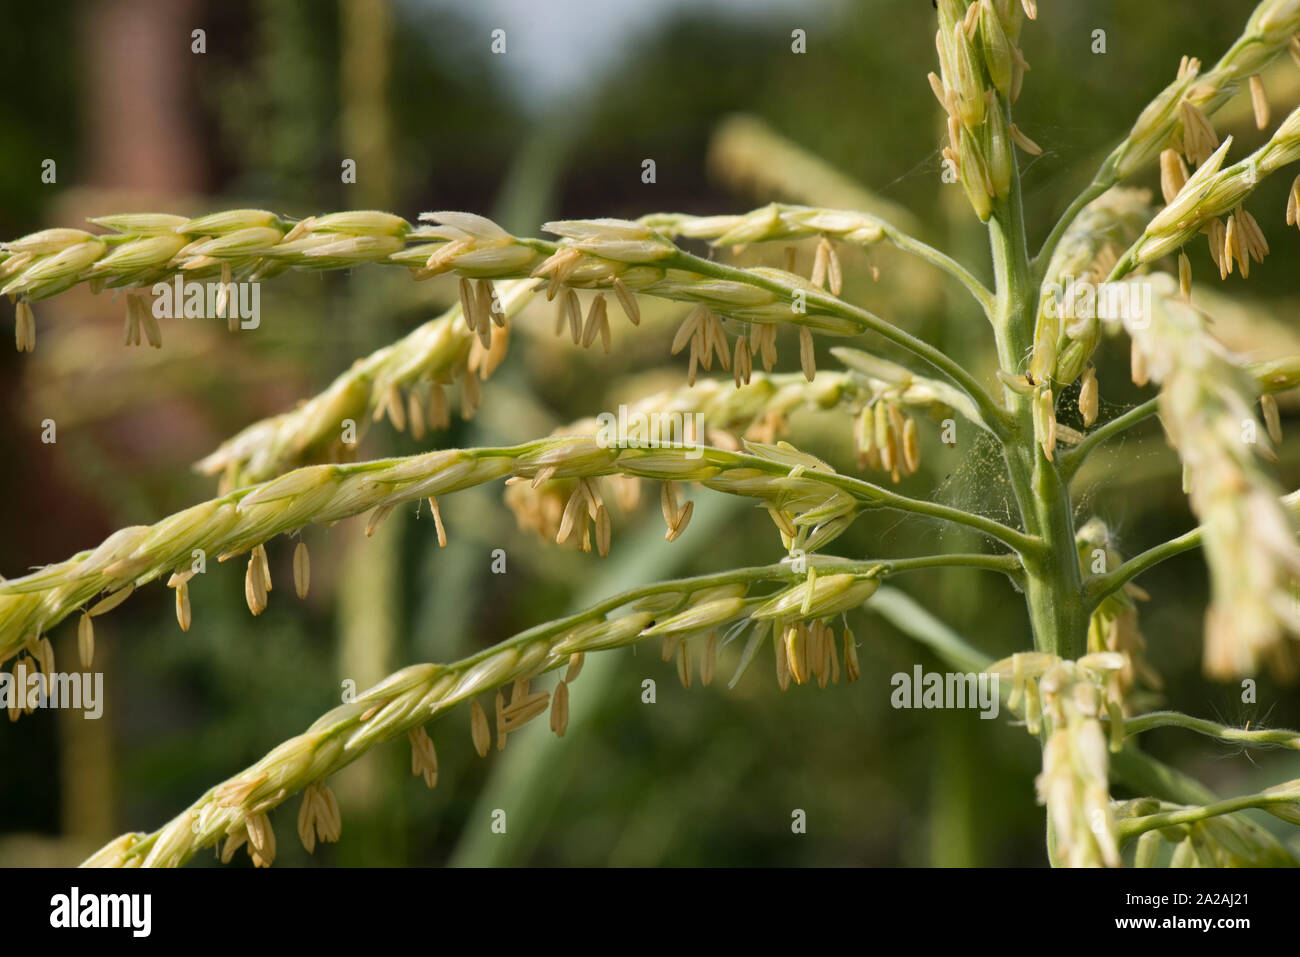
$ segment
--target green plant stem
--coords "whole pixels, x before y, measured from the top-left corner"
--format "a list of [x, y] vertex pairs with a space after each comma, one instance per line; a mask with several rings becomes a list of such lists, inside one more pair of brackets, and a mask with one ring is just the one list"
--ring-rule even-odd
[[[759, 212], [795, 215], [825, 213], [861, 222], [867, 219], [880, 231], [878, 237], [849, 239], [844, 233], [822, 233], [829, 238], [851, 243], [865, 248], [883, 241], [932, 265], [960, 282], [981, 307], [990, 320], [994, 298], [992, 292], [961, 263], [891, 222], [857, 206], [850, 210], [817, 209], [805, 206], [774, 204]], [[670, 213], [657, 213], [641, 217], [638, 221], [673, 239], [685, 233], [694, 238], [721, 241], [735, 224], [716, 222], [727, 217], [704, 218]], [[752, 241], [761, 242], [804, 238], [817, 234], [810, 230], [801, 236], [787, 229], [776, 228]]]
[[1122, 433], [1157, 413], [1159, 402], [1158, 398], [1151, 398], [1089, 432], [1076, 447], [1061, 457], [1060, 469], [1063, 479], [1067, 482], [1073, 478], [1088, 456], [1097, 446]]
[[1160, 711], [1141, 715], [1126, 719], [1124, 725], [1126, 735], [1138, 734], [1157, 727], [1177, 727], [1228, 742], [1258, 747], [1278, 746], [1294, 750], [1300, 750], [1300, 733], [1283, 729], [1265, 729], [1251, 730], [1238, 728], [1172, 711]]
[[[147, 866], [181, 866], [200, 850], [238, 832], [249, 816], [268, 812], [308, 785], [324, 780], [375, 746], [422, 725], [463, 701], [523, 677], [535, 677], [565, 665], [573, 653], [625, 647], [646, 640], [645, 627], [652, 614], [628, 610], [632, 603], [659, 595], [678, 595], [680, 607], [697, 594], [724, 585], [793, 582], [805, 579], [806, 573], [785, 562], [655, 583], [621, 592], [567, 617], [543, 623], [451, 664], [413, 665], [386, 678], [352, 700], [321, 716], [307, 731], [273, 749], [261, 761], [214, 788], [162, 828], [150, 834], [124, 834], [92, 857], [86, 864], [118, 866], [143, 862]], [[883, 562], [858, 562], [810, 557], [810, 567], [873, 576], [948, 565], [956, 558], [959, 564], [985, 566], [989, 557], [937, 555]], [[634, 629], [614, 630], [622, 618], [631, 615]]]
[[1171, 557], [1202, 546], [1202, 530], [1197, 528], [1145, 551], [1130, 559], [1111, 572], [1090, 578], [1086, 590], [1086, 603], [1092, 608], [1146, 570]]
[[[1027, 532], [1038, 539], [1040, 547], [1023, 555], [1026, 572], [1026, 599], [1036, 648], [1072, 660], [1085, 652], [1087, 621], [1068, 490], [1056, 468], [1043, 452], [1034, 437], [1031, 398], [1008, 388], [1003, 391], [1014, 421], [1014, 431], [1003, 444], [1010, 479]], [[998, 295], [995, 321], [999, 360], [1003, 371], [1014, 375], [1031, 345], [1038, 298], [1027, 251], [1018, 168], [1013, 171], [1009, 195], [995, 207], [989, 226]], [[999, 108], [1010, 111], [1004, 101]]]
[[808, 305], [820, 312], [852, 321], [865, 331], [871, 331], [917, 356], [949, 379], [975, 402], [986, 424], [995, 435], [1004, 435], [1007, 424], [1007, 414], [969, 371], [942, 351], [862, 308], [848, 304], [832, 296], [783, 283], [776, 280], [679, 251], [667, 259], [662, 265], [680, 268], [704, 275], [763, 288], [793, 302], [796, 294], [803, 294]]
[[[874, 612], [892, 623], [899, 631], [930, 649], [947, 664], [963, 672], [984, 671], [994, 660], [904, 592], [883, 584], [872, 597], [869, 607]], [[1142, 752], [1132, 738], [1119, 753], [1111, 755], [1110, 766], [1112, 779], [1139, 793], [1182, 804], [1202, 804], [1214, 801], [1217, 796], [1194, 778]], [[1004, 700], [1012, 693], [1010, 683], [1000, 683], [1000, 693]]]
[[882, 223], [885, 235], [889, 242], [900, 250], [910, 253], [942, 270], [961, 283], [980, 306], [991, 323], [995, 304], [995, 295], [964, 266], [953, 258], [916, 238], [887, 223]]
[[1284, 804], [1296, 801], [1295, 795], [1266, 795], [1257, 794], [1226, 799], [1209, 804], [1164, 812], [1123, 820], [1116, 823], [1120, 841], [1128, 841], [1146, 832], [1176, 825], [1194, 824], [1214, 817], [1250, 809], [1263, 808], [1273, 804]]
[[[825, 485], [841, 489], [866, 505], [904, 511], [970, 527], [1001, 542], [1022, 555], [1035, 550], [1039, 543], [1030, 536], [994, 520], [940, 503], [904, 496], [861, 479], [835, 472], [803, 471], [803, 475]], [[699, 460], [707, 465], [716, 460], [761, 471], [771, 475], [788, 475], [791, 470], [788, 465], [758, 456], [710, 448], [694, 450], [665, 443], [660, 448], [666, 450], [676, 449], [685, 453], [700, 451]], [[511, 448], [464, 450], [465, 454], [487, 459], [503, 456], [515, 458], [536, 450], [538, 443], [530, 443]], [[628, 462], [627, 474], [636, 474], [636, 468]], [[622, 470], [615, 468], [592, 474], [606, 474]], [[683, 480], [690, 481], [689, 475], [683, 475]]]
[[1039, 545], [1035, 539], [1000, 522], [939, 503], [900, 495], [851, 476], [828, 473], [824, 477], [819, 473], [818, 480], [843, 489], [861, 500], [873, 499], [881, 507], [904, 511], [972, 528], [1001, 542], [1022, 555], [1035, 551]]
[[1193, 777], [1156, 759], [1138, 749], [1135, 741], [1127, 741], [1121, 751], [1110, 755], [1110, 764], [1112, 779], [1130, 788], [1136, 793], [1155, 797], [1179, 803], [1206, 803], [1215, 800], [1216, 795]]
[[1109, 159], [1085, 189], [1070, 204], [1055, 224], [1031, 262], [1031, 275], [1036, 288], [1041, 286], [1055, 250], [1069, 227], [1088, 204], [1101, 196], [1118, 181]]
[[778, 503], [792, 492], [824, 494], [831, 501], [838, 489], [850, 496], [836, 516], [851, 516], [874, 507], [912, 509], [918, 514], [959, 523], [990, 534], [1017, 551], [1030, 551], [1034, 543], [1025, 534], [985, 518], [933, 502], [910, 499], [856, 478], [822, 470], [802, 470], [774, 459], [706, 447], [663, 446], [657, 449], [606, 449], [589, 436], [564, 436], [512, 447], [438, 451], [419, 456], [299, 469], [267, 483], [234, 491], [149, 526], [122, 530], [97, 548], [15, 580], [0, 581], [0, 660], [17, 653], [33, 631], [49, 629], [101, 593], [144, 584], [161, 575], [190, 567], [195, 549], [226, 556], [237, 555], [306, 524], [338, 520], [378, 508], [388, 508], [482, 484], [510, 474], [532, 478], [549, 468], [561, 479], [619, 474], [701, 483], [719, 490]]

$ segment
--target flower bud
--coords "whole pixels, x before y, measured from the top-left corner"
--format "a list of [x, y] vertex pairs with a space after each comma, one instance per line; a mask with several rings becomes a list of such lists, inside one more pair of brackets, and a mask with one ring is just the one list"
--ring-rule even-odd
[[239, 209], [216, 213], [187, 221], [175, 227], [175, 232], [191, 235], [219, 235], [254, 228], [266, 228], [278, 223], [278, 218], [275, 214], [265, 210], [249, 209]]
[[694, 604], [683, 611], [662, 619], [640, 633], [646, 636], [654, 636], [675, 633], [684, 633], [707, 630], [737, 617], [746, 605], [745, 599], [737, 597], [729, 597]]
[[751, 618], [760, 619], [796, 616], [811, 618], [822, 618], [858, 607], [872, 596], [879, 586], [878, 580], [849, 574], [833, 574], [810, 579], [790, 587], [776, 594], [751, 614]]
[[89, 219], [91, 223], [116, 232], [146, 236], [176, 233], [178, 228], [190, 221], [186, 217], [168, 214], [119, 214]]
[[1005, 116], [999, 102], [993, 102], [988, 108], [988, 121], [985, 127], [985, 154], [988, 158], [988, 170], [993, 196], [1000, 199], [1008, 195], [1015, 165], [1012, 140]]
[[47, 255], [61, 252], [71, 247], [88, 241], [94, 238], [92, 234], [79, 229], [63, 228], [53, 228], [40, 231], [0, 245], [0, 249], [10, 253], [30, 253], [38, 255]]
[[389, 213], [374, 211], [348, 211], [325, 215], [313, 219], [308, 229], [309, 232], [335, 232], [364, 235], [403, 236], [412, 229], [404, 218]]
[[987, 221], [991, 215], [992, 205], [988, 175], [985, 162], [974, 136], [969, 134], [961, 135], [959, 147], [960, 170], [963, 187], [976, 214], [981, 221]]
[[1011, 43], [994, 8], [993, 0], [978, 0], [981, 7], [979, 15], [979, 31], [984, 63], [994, 87], [1001, 95], [1006, 96], [1010, 91], [1014, 60], [1011, 49]]

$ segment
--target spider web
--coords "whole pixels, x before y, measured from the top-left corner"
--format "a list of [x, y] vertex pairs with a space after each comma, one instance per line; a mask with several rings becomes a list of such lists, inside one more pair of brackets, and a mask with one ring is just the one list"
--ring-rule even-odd
[[[966, 443], [958, 445], [959, 462], [936, 486], [931, 496], [932, 500], [1019, 529], [1023, 526], [1003, 456], [996, 439], [983, 430], [976, 430], [972, 440], [969, 429]], [[1072, 487], [1075, 522], [1080, 525], [1095, 513], [1099, 499], [1108, 490], [1105, 481]], [[1126, 460], [1146, 459], [1164, 454], [1159, 442], [1143, 447], [1138, 443], [1130, 444], [1130, 432], [1112, 438], [1106, 447], [1112, 452], [1129, 446]], [[1115, 513], [1116, 503], [1124, 501], [1123, 497], [1106, 496], [1107, 505], [1100, 516], [1115, 537], [1127, 519], [1125, 515]], [[1077, 386], [1064, 395], [1057, 412], [1065, 423], [1077, 429], [1083, 428], [1073, 405]], [[1104, 423], [1134, 407], [1130, 404], [1109, 403], [1102, 400], [1099, 421]], [[950, 527], [943, 526], [941, 538], [954, 534]], [[1151, 435], [1151, 429], [1138, 428], [1142, 435]], [[1060, 446], [1057, 454], [1064, 453], [1068, 447]]]
[[995, 438], [983, 430], [967, 428], [967, 434], [974, 433], [974, 441], [957, 447], [960, 463], [936, 487], [932, 496], [934, 501], [1018, 528], [1021, 524], [1017, 506], [1001, 450]]

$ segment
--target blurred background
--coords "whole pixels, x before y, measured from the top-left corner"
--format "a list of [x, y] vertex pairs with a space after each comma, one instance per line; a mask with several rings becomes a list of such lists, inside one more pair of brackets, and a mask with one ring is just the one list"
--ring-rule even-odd
[[[988, 273], [986, 239], [958, 187], [940, 183], [941, 116], [924, 76], [934, 65], [934, 13], [928, 0], [477, 0], [123, 0], [46, 4], [1, 0], [0, 237], [116, 212], [204, 212], [251, 205], [294, 217], [352, 208], [480, 211], [525, 236], [549, 218], [741, 212], [773, 199], [880, 211]], [[293, 800], [275, 815], [281, 864], [820, 865], [1042, 865], [1043, 814], [1033, 801], [1038, 745], [1019, 728], [974, 713], [892, 710], [890, 675], [947, 668], [907, 636], [908, 624], [860, 612], [861, 682], [779, 693], [767, 653], [727, 692], [738, 648], [728, 647], [713, 688], [684, 690], [652, 646], [592, 656], [573, 690], [570, 733], [558, 742], [538, 720], [485, 762], [474, 754], [463, 707], [429, 726], [441, 759], [436, 791], [412, 776], [405, 740], [380, 747], [332, 780], [344, 818], [342, 841], [307, 854], [293, 838]], [[636, 583], [778, 560], [783, 552], [769, 522], [746, 504], [701, 491], [690, 531], [666, 545], [657, 508], [619, 515], [608, 560], [557, 547], [517, 528], [497, 484], [443, 500], [450, 546], [438, 549], [430, 522], [395, 516], [367, 540], [355, 521], [308, 531], [314, 586], [305, 604], [278, 588], [262, 617], [247, 614], [239, 568], [214, 565], [192, 588], [194, 627], [179, 631], [167, 588], [151, 584], [97, 624], [97, 669], [106, 672], [104, 717], [45, 711], [0, 726], [0, 865], [73, 864], [123, 830], [152, 830], [337, 703], [343, 678], [363, 687], [409, 662], [451, 660]], [[121, 347], [122, 300], [78, 289], [38, 305], [40, 346], [32, 356], [0, 353], [0, 569], [9, 578], [96, 544], [119, 526], [150, 523], [216, 492], [190, 465], [244, 426], [318, 392], [355, 359], [394, 340], [454, 302], [454, 281], [412, 282], [404, 270], [285, 275], [265, 285], [257, 334], [227, 335], [221, 323], [165, 323], [162, 350]], [[1187, 53], [1212, 62], [1239, 32], [1251, 6], [1236, 0], [1143, 3], [1046, 1], [1022, 39], [1030, 65], [1016, 120], [1045, 150], [1024, 165], [1031, 240], [1036, 242]], [[620, 320], [610, 356], [552, 338], [550, 310], [526, 311], [477, 417], [420, 443], [382, 422], [367, 434], [362, 457], [520, 442], [685, 378], [667, 345], [686, 308], [649, 302], [637, 336]], [[1194, 553], [1149, 572], [1141, 621], [1167, 706], [1252, 727], [1300, 724], [1294, 692], [1261, 678], [1256, 705], [1200, 676], [1205, 571]], [[1151, 423], [1089, 468], [1079, 517], [1101, 516], [1128, 555], [1192, 526], [1176, 461]], [[969, 301], [930, 271], [884, 249], [844, 252], [847, 297], [991, 371], [987, 329]], [[1274, 249], [1250, 279], [1213, 284], [1239, 301], [1215, 326], [1232, 347], [1255, 356], [1298, 351], [1292, 263], [1300, 242], [1282, 223], [1287, 185], [1279, 176], [1251, 204]], [[1030, 645], [1021, 599], [995, 574], [957, 571], [904, 577], [898, 587], [996, 658]], [[900, 489], [1007, 518], [1005, 483], [998, 458], [975, 442], [949, 450], [926, 428], [924, 465]], [[1300, 760], [1275, 753], [1246, 754], [1178, 731], [1148, 735], [1149, 748], [1228, 795], [1300, 775]], [[896, 515], [866, 516], [828, 550], [855, 558], [973, 548], [963, 536]], [[848, 472], [854, 469], [845, 419], [811, 414], [794, 418], [789, 438]], [[1136, 402], [1122, 343], [1098, 354], [1104, 418]], [[1262, 142], [1243, 94], [1216, 121], [1247, 150]], [[1300, 101], [1300, 77], [1288, 61], [1268, 78], [1276, 118]], [[74, 668], [76, 621], [52, 632], [62, 669]], [[272, 573], [287, 582], [292, 546], [271, 544]], [[1208, 291], [1211, 260], [1197, 243], [1192, 268]], [[1283, 455], [1281, 481], [1300, 484], [1297, 457]], [[794, 337], [782, 337], [782, 369], [797, 369]], [[489, 832], [491, 809], [508, 810], [507, 835]], [[491, 574], [491, 549], [506, 549], [508, 575]], [[42, 419], [58, 422], [57, 444], [40, 443]], [[643, 679], [658, 681], [658, 703], [641, 704]], [[792, 809], [807, 811], [807, 834], [791, 834]], [[339, 181], [343, 158], [357, 161], [356, 184]], [[807, 53], [791, 53], [793, 29], [807, 31]], [[41, 183], [42, 160], [56, 160], [57, 183]], [[491, 52], [494, 29], [505, 30], [506, 52]], [[656, 161], [656, 182], [641, 181], [644, 159]], [[1092, 52], [1096, 28], [1106, 30], [1106, 53]]]

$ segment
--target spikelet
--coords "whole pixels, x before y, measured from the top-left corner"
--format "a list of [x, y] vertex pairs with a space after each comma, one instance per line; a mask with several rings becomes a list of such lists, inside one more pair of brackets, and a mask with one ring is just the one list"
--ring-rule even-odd
[[508, 737], [508, 731], [504, 714], [505, 708], [505, 702], [504, 693], [499, 690], [495, 693], [494, 702], [495, 723], [497, 736], [497, 751], [504, 750]]
[[394, 385], [388, 388], [384, 398], [377, 407], [376, 412], [381, 413], [386, 412], [395, 430], [403, 433], [406, 429], [406, 408], [400, 390]]
[[780, 690], [784, 691], [788, 688], [790, 677], [788, 663], [788, 656], [785, 648], [784, 639], [785, 627], [778, 622], [772, 633], [774, 652], [776, 679]]
[[255, 867], [264, 868], [270, 867], [274, 860], [276, 852], [276, 844], [274, 832], [266, 813], [249, 815], [246, 821], [249, 854], [253, 861]]
[[563, 544], [571, 539], [579, 528], [586, 533], [586, 501], [581, 486], [577, 486], [571, 492], [566, 503], [555, 539], [556, 544]]
[[446, 547], [447, 543], [447, 536], [436, 497], [430, 496], [428, 499], [435, 524], [437, 539], [440, 547]]
[[563, 737], [567, 728], [569, 717], [569, 700], [568, 683], [567, 679], [559, 682], [551, 698], [550, 730], [559, 737]]
[[418, 441], [423, 440], [426, 434], [426, 425], [424, 417], [424, 407], [415, 392], [411, 392], [407, 398], [407, 418], [410, 424], [411, 437]]
[[574, 344], [580, 343], [582, 338], [582, 328], [583, 324], [581, 306], [579, 298], [573, 289], [568, 289], [565, 294], [564, 303], [565, 314], [567, 315], [570, 334]]
[[262, 577], [264, 589], [269, 594], [272, 590], [272, 583], [267, 552], [264, 544], [259, 544], [253, 548], [253, 555], [257, 562], [258, 570]]
[[1247, 274], [1248, 268], [1248, 259], [1243, 258], [1237, 235], [1238, 226], [1236, 217], [1231, 215], [1226, 219], [1226, 226], [1224, 234], [1222, 258], [1228, 276], [1232, 273], [1234, 260], [1242, 265], [1243, 269], [1242, 274], [1244, 278]]
[[693, 513], [694, 505], [694, 501], [688, 501], [680, 512], [674, 524], [670, 526], [665, 537], [667, 541], [671, 542], [677, 540], [684, 532], [688, 526]]
[[93, 617], [104, 614], [115, 608], [127, 599], [134, 590], [134, 584], [124, 587], [114, 592], [91, 607], [87, 614]]
[[1226, 229], [1224, 222], [1217, 217], [1213, 217], [1206, 226], [1207, 241], [1212, 259], [1219, 270], [1221, 280], [1227, 279], [1229, 263], [1224, 256]]
[[79, 659], [83, 670], [89, 670], [93, 664], [94, 654], [94, 630], [93, 621], [90, 615], [84, 613], [78, 623], [78, 645]]
[[908, 474], [916, 473], [920, 466], [920, 452], [917, 425], [912, 418], [908, 417], [905, 421], [902, 432], [902, 458], [905, 469]]
[[1147, 365], [1146, 353], [1135, 342], [1131, 345], [1130, 364], [1130, 371], [1131, 381], [1140, 387], [1144, 386], [1151, 380]]
[[317, 839], [327, 842], [337, 841], [341, 831], [341, 823], [338, 813], [337, 803], [327, 785], [320, 782], [313, 782], [304, 789], [297, 822], [297, 833], [304, 847], [309, 853], [314, 853]]
[[877, 400], [873, 408], [873, 444], [879, 455], [882, 468], [891, 473], [897, 469], [898, 455], [897, 436], [894, 435], [886, 401]]
[[1276, 399], [1270, 394], [1265, 394], [1260, 397], [1261, 410], [1268, 434], [1274, 444], [1281, 444], [1283, 437], [1279, 409]]
[[807, 658], [810, 676], [816, 680], [819, 688], [824, 690], [829, 679], [829, 661], [825, 654], [825, 642], [822, 622], [818, 620], [811, 623], [808, 630]]
[[308, 549], [305, 542], [299, 541], [295, 547], [293, 558], [293, 571], [296, 595], [301, 599], [306, 599], [309, 590], [310, 580], [310, 561]]
[[[500, 309], [491, 279], [479, 279], [476, 284], [475, 306], [477, 310], [476, 325], [481, 345], [485, 348], [490, 347], [491, 331], [494, 322], [499, 325], [504, 321], [504, 316]], [[499, 321], [496, 317], [499, 313], [503, 316]]]
[[1042, 154], [1042, 149], [1039, 145], [1020, 130], [1015, 123], [1011, 123], [1009, 127], [1010, 136], [1013, 142], [1023, 151], [1033, 156], [1037, 156]]
[[1181, 191], [1188, 178], [1189, 174], [1185, 164], [1179, 153], [1172, 149], [1166, 149], [1160, 153], [1160, 181], [1162, 195], [1166, 204], [1172, 203]]
[[1182, 99], [1178, 107], [1183, 126], [1183, 153], [1199, 167], [1220, 147], [1219, 138], [1204, 113], [1187, 99]]
[[53, 677], [56, 671], [54, 651], [53, 646], [48, 637], [42, 637], [37, 644], [36, 656], [42, 672], [46, 677]]
[[830, 292], [836, 297], [840, 296], [843, 286], [843, 278], [842, 265], [833, 245], [828, 241], [828, 265], [827, 276]]
[[34, 352], [36, 336], [36, 330], [33, 311], [30, 303], [25, 300], [21, 300], [16, 304], [15, 327], [15, 335], [17, 352]]
[[127, 294], [128, 310], [135, 309], [138, 318], [136, 344], [139, 343], [138, 332], [143, 329], [145, 336], [151, 347], [160, 349], [162, 345], [161, 331], [157, 319], [150, 308], [146, 306], [141, 296], [134, 294]]
[[337, 800], [332, 791], [324, 782], [317, 782], [317, 805], [318, 809], [317, 824], [317, 829], [320, 839], [329, 842], [337, 842], [341, 836], [341, 815]]
[[259, 615], [267, 608], [267, 598], [266, 581], [261, 572], [258, 562], [256, 549], [250, 557], [245, 576], [245, 595], [248, 606], [253, 615]]
[[570, 684], [576, 681], [582, 670], [586, 656], [581, 652], [576, 652], [570, 655], [565, 675], [563, 680], [566, 684]]
[[221, 268], [221, 281], [219, 285], [215, 311], [217, 317], [227, 317], [228, 331], [234, 332], [237, 325], [237, 317], [227, 312], [229, 304], [233, 275], [233, 268], [230, 263], [223, 262]]
[[421, 726], [407, 731], [412, 753], [412, 774], [422, 778], [429, 789], [436, 788], [438, 777], [438, 765], [436, 749], [426, 730]]
[[1099, 397], [1098, 384], [1094, 367], [1088, 366], [1084, 372], [1078, 397], [1078, 408], [1083, 420], [1085, 427], [1091, 427], [1095, 421], [1098, 413]]
[[717, 638], [716, 633], [710, 633], [705, 642], [705, 647], [700, 664], [700, 677], [701, 685], [706, 687], [711, 684], [716, 666], [717, 646]]
[[595, 523], [598, 555], [603, 558], [609, 556], [611, 536], [611, 524], [608, 509], [601, 503], [597, 508]]
[[178, 623], [182, 631], [188, 632], [192, 618], [192, 613], [188, 588], [188, 581], [181, 581], [176, 588], [176, 614]]
[[371, 537], [376, 529], [392, 512], [395, 506], [391, 505], [383, 505], [374, 509], [369, 516], [365, 529], [365, 537]]
[[801, 621], [786, 626], [784, 638], [784, 651], [788, 665], [788, 671], [797, 684], [804, 684], [808, 678], [806, 651], [806, 627]]
[[620, 278], [615, 277], [612, 282], [613, 288], [628, 319], [635, 326], [639, 326], [641, 317], [639, 307], [634, 296]]
[[750, 349], [744, 337], [737, 337], [732, 362], [733, 377], [737, 388], [750, 384], [752, 374], [752, 361]]
[[[819, 288], [824, 288], [826, 280], [828, 265], [828, 255], [831, 250], [830, 241], [823, 235], [819, 240], [815, 251], [814, 262], [810, 276], [810, 283]], [[787, 271], [794, 272], [794, 257], [795, 251], [793, 247], [788, 250], [789, 256], [789, 261], [787, 265]]]
[[472, 419], [479, 405], [481, 395], [478, 377], [466, 370], [461, 377], [461, 415], [463, 420], [468, 421]]
[[1249, 80], [1249, 87], [1254, 117], [1257, 129], [1264, 130], [1269, 125], [1271, 112], [1267, 93], [1259, 75], [1252, 75]]
[[676, 483], [667, 480], [661, 484], [661, 509], [666, 525], [671, 529], [677, 519], [679, 509]]
[[543, 691], [534, 693], [530, 691], [528, 678], [520, 678], [514, 682], [510, 703], [506, 705], [498, 698], [499, 709], [498, 716], [499, 749], [503, 748], [505, 734], [516, 730], [546, 711], [551, 699], [550, 693]]
[[473, 332], [477, 331], [477, 321], [478, 313], [473, 285], [469, 278], [461, 277], [458, 283], [458, 288], [461, 306], [462, 317], [467, 327]]
[[685, 530], [693, 513], [694, 502], [687, 502], [683, 508], [678, 500], [676, 483], [669, 481], [663, 483], [661, 490], [661, 507], [667, 528], [665, 539], [670, 542], [676, 540]]
[[476, 698], [471, 703], [471, 734], [474, 747], [480, 757], [486, 757], [491, 745], [491, 734], [487, 717]]
[[1035, 436], [1047, 459], [1052, 462], [1056, 443], [1056, 422], [1053, 390], [1041, 388], [1036, 391], [1032, 407], [1035, 432]]
[[427, 413], [428, 427], [433, 430], [441, 430], [447, 428], [450, 424], [450, 412], [449, 407], [442, 383], [435, 381], [430, 386]]
[[831, 671], [831, 680], [832, 684], [838, 684], [841, 670], [839, 661], [839, 657], [835, 645], [835, 637], [833, 629], [829, 627], [827, 629], [826, 652], [829, 658]]
[[584, 326], [581, 339], [581, 346], [588, 349], [599, 335], [602, 343], [603, 351], [608, 355], [610, 344], [610, 333], [607, 315], [606, 301], [603, 295], [597, 295], [594, 299]]
[[860, 676], [860, 667], [854, 634], [846, 623], [843, 634], [844, 654], [844, 670], [847, 681], [851, 683], [856, 681]]
[[816, 374], [814, 339], [811, 331], [807, 326], [799, 326], [800, 358], [801, 369], [807, 381], [812, 382]]

